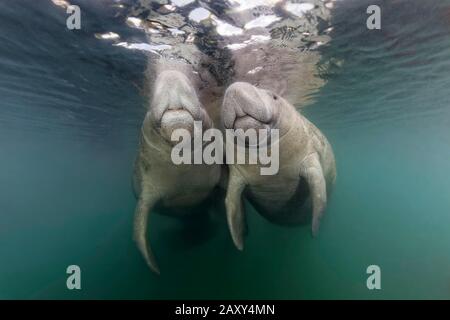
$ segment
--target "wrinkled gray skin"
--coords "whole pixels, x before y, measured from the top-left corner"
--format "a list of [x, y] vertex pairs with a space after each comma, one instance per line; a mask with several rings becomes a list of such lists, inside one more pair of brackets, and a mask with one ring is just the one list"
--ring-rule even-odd
[[234, 242], [238, 249], [242, 250], [244, 245], [244, 235], [246, 227], [243, 197], [247, 198], [263, 216], [273, 223], [284, 225], [295, 225], [304, 222], [306, 215], [311, 215], [312, 208], [312, 234], [316, 235], [326, 206], [328, 197], [336, 178], [335, 160], [331, 146], [323, 134], [310, 122], [305, 118], [287, 101], [280, 96], [268, 91], [244, 82], [236, 82], [227, 89], [223, 102], [222, 113], [223, 126], [229, 129], [268, 128], [279, 129], [279, 140], [270, 142], [279, 144], [280, 163], [279, 172], [272, 176], [264, 176], [260, 174], [260, 165], [230, 165], [227, 193], [225, 201], [229, 228]]
[[[147, 241], [147, 235], [148, 217], [156, 205], [168, 208], [181, 208], [199, 204], [207, 198], [220, 179], [221, 169], [219, 165], [174, 165], [171, 159], [172, 148], [177, 142], [171, 142], [171, 134], [175, 129], [182, 128], [189, 130], [193, 138], [193, 121], [203, 121], [204, 131], [212, 126], [212, 122], [202, 105], [198, 97], [197, 92], [192, 83], [180, 68], [169, 69], [159, 73], [151, 88], [152, 95], [150, 106], [142, 126], [142, 131], [140, 147], [135, 166], [133, 181], [138, 201], [135, 212], [134, 229], [134, 238], [140, 251], [150, 268], [156, 273], [160, 272], [150, 246]], [[175, 210], [176, 214], [182, 214], [183, 210]]]

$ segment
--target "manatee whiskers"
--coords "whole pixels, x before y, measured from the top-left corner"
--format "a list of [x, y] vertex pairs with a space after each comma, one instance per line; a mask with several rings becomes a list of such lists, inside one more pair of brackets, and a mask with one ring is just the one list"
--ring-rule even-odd
[[332, 149], [326, 138], [314, 125], [301, 115], [297, 111], [288, 101], [270, 91], [258, 88], [248, 83], [238, 82], [233, 84], [228, 88], [223, 102], [222, 115], [222, 120], [225, 127], [244, 128], [261, 127], [279, 130], [279, 138], [269, 142], [279, 147], [279, 171], [273, 175], [260, 175], [260, 164], [230, 164], [228, 186], [225, 204], [227, 213], [227, 219], [232, 238], [237, 248], [242, 250], [244, 245], [245, 215], [243, 201], [243, 195], [253, 204], [258, 211], [271, 222], [282, 225], [294, 225], [302, 223], [306, 214], [312, 215], [312, 232], [314, 236], [318, 233], [319, 227], [336, 174], [335, 162]]

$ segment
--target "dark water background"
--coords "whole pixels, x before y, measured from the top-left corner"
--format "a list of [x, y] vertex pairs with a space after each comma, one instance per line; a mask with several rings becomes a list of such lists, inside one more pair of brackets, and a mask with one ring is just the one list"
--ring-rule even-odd
[[[158, 299], [183, 298], [276, 298], [299, 299], [322, 298], [450, 298], [450, 2], [443, 1], [348, 1], [336, 10], [333, 22], [335, 29], [331, 43], [322, 49], [325, 62], [335, 62], [325, 75], [329, 82], [317, 93], [316, 102], [305, 110], [305, 114], [327, 135], [335, 151], [338, 169], [338, 180], [319, 237], [312, 240], [309, 227], [285, 228], [271, 225], [248, 207], [250, 232], [243, 253], [233, 247], [224, 219], [219, 217], [208, 233], [202, 225], [185, 227], [180, 221], [156, 215], [150, 227], [151, 240], [162, 271], [161, 277], [154, 276], [143, 262], [132, 240], [132, 219], [135, 203], [130, 180], [144, 109], [141, 93], [146, 58], [140, 53], [112, 46], [93, 37], [93, 33], [111, 31], [138, 40], [143, 36], [115, 23], [117, 19], [97, 1], [83, 8], [83, 30], [70, 32], [65, 26], [66, 13], [48, 1], [0, 0], [0, 298], [119, 298]], [[382, 8], [382, 31], [368, 31], [365, 26], [367, 4], [379, 4]], [[72, 264], [80, 265], [82, 272], [82, 291], [66, 290], [66, 267]], [[369, 291], [366, 287], [366, 267], [373, 264], [380, 265], [382, 273], [382, 291]]]

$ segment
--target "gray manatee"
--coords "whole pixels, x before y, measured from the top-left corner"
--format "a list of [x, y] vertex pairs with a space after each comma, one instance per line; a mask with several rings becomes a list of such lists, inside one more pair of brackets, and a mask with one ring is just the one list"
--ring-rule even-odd
[[183, 128], [189, 131], [194, 140], [194, 121], [202, 121], [204, 130], [213, 126], [212, 122], [199, 99], [193, 84], [180, 67], [172, 68], [165, 66], [161, 72], [157, 71], [157, 76], [152, 83], [150, 107], [143, 122], [139, 152], [136, 160], [133, 179], [134, 187], [138, 200], [135, 211], [134, 226], [134, 238], [140, 251], [151, 269], [159, 275], [159, 269], [150, 246], [147, 241], [147, 229], [149, 213], [157, 206], [174, 209], [174, 214], [180, 215], [185, 214], [186, 210], [175, 210], [179, 208], [197, 205], [206, 199], [220, 180], [221, 172], [221, 165], [193, 165], [187, 164], [175, 165], [170, 157], [173, 147], [177, 142], [171, 142], [171, 136], [174, 130]]
[[306, 217], [310, 215], [312, 208], [312, 230], [313, 236], [317, 234], [322, 216], [326, 207], [328, 197], [336, 178], [335, 158], [330, 144], [322, 133], [310, 122], [304, 117], [286, 100], [280, 96], [270, 91], [258, 88], [246, 82], [236, 82], [227, 89], [222, 106], [222, 120], [225, 128], [237, 130], [241, 129], [246, 130], [250, 128], [263, 129], [279, 129], [279, 139], [268, 143], [272, 146], [278, 143], [279, 151], [279, 172], [274, 175], [260, 175], [261, 164], [235, 164], [229, 165], [229, 176], [227, 192], [225, 203], [229, 228], [234, 242], [238, 249], [243, 250], [243, 239], [246, 227], [243, 198], [247, 198], [257, 210], [261, 214], [271, 222], [283, 225], [295, 225], [304, 222]]

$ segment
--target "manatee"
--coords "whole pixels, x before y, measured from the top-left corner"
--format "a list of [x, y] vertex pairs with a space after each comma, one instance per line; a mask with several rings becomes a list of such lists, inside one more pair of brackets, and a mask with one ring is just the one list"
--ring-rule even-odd
[[198, 89], [189, 78], [193, 78], [186, 65], [160, 62], [158, 68], [152, 69], [155, 73], [155, 80], [151, 82], [152, 87], [149, 89], [151, 93], [150, 105], [142, 125], [140, 146], [135, 165], [133, 180], [135, 192], [138, 199], [135, 211], [134, 226], [134, 238], [140, 251], [150, 268], [156, 273], [160, 272], [150, 246], [147, 241], [147, 229], [149, 214], [160, 208], [168, 208], [168, 214], [175, 215], [185, 215], [188, 210], [184, 209], [200, 204], [209, 197], [220, 180], [221, 172], [221, 165], [193, 165], [187, 164], [175, 165], [170, 158], [174, 146], [179, 141], [171, 141], [172, 133], [177, 129], [184, 129], [191, 133], [192, 140], [194, 137], [194, 121], [202, 121], [204, 131], [214, 126], [198, 96]]
[[[304, 13], [305, 5], [268, 2], [266, 6], [261, 2], [237, 7], [227, 2], [215, 2], [199, 0], [185, 5], [172, 3], [168, 6], [166, 1], [138, 0], [130, 7], [126, 15], [139, 23], [138, 28], [144, 30], [149, 45], [160, 50], [149, 54], [149, 70], [147, 77], [149, 84], [144, 91], [149, 93], [152, 104], [143, 125], [141, 147], [135, 170], [135, 186], [139, 199], [136, 216], [135, 238], [148, 263], [153, 270], [158, 271], [155, 260], [145, 240], [148, 211], [158, 205], [171, 208], [175, 205], [182, 208], [202, 202], [217, 182], [220, 170], [217, 166], [190, 165], [178, 167], [171, 164], [169, 151], [172, 146], [167, 138], [175, 128], [192, 129], [192, 120], [188, 113], [178, 111], [165, 114], [164, 110], [171, 107], [157, 107], [164, 98], [156, 98], [163, 93], [184, 102], [194, 100], [200, 102], [203, 120], [209, 117], [215, 126], [225, 129], [221, 120], [223, 96], [228, 85], [236, 81], [245, 81], [264, 89], [268, 89], [296, 105], [305, 105], [312, 95], [323, 83], [316, 66], [321, 58], [317, 48], [328, 41], [321, 34], [327, 30], [329, 13], [324, 1], [310, 0], [313, 5]], [[289, 196], [290, 190], [286, 193], [272, 192], [275, 203], [288, 205], [288, 199], [307, 199], [308, 188], [302, 197]], [[273, 23], [255, 28], [255, 20], [263, 16], [277, 16]], [[192, 18], [193, 8], [207, 10], [212, 14], [200, 21]], [[257, 129], [259, 120], [250, 121], [248, 117], [237, 124]], [[182, 74], [165, 81], [163, 75], [172, 70]], [[284, 210], [278, 208], [281, 214], [266, 215], [281, 223]], [[292, 186], [309, 186], [299, 182], [301, 175], [293, 178]], [[190, 80], [190, 85], [174, 85], [184, 77]], [[290, 172], [283, 166], [281, 171], [289, 177]], [[292, 220], [285, 211], [285, 224]], [[267, 177], [269, 187], [276, 177]], [[224, 166], [222, 172], [224, 178], [228, 168]], [[185, 94], [176, 91], [179, 86]], [[276, 212], [269, 207], [266, 212]], [[235, 180], [232, 174], [231, 187]], [[226, 179], [219, 179], [221, 184]], [[162, 91], [156, 88], [167, 88]]]
[[[258, 212], [270, 221], [280, 225], [297, 225], [305, 222], [307, 217], [312, 215], [312, 234], [316, 235], [333, 185], [336, 178], [335, 158], [330, 144], [320, 130], [304, 117], [284, 98], [268, 90], [262, 89], [245, 82], [236, 82], [226, 89], [222, 109], [222, 116], [223, 126], [227, 129], [241, 130], [267, 128], [279, 130], [279, 140], [269, 142], [270, 148], [278, 143], [279, 151], [279, 171], [274, 175], [260, 175], [261, 164], [229, 164], [229, 175], [227, 192], [225, 201], [227, 220], [233, 241], [238, 249], [243, 250], [244, 235], [246, 227], [243, 199], [248, 199]], [[244, 152], [248, 152], [248, 145]]]

